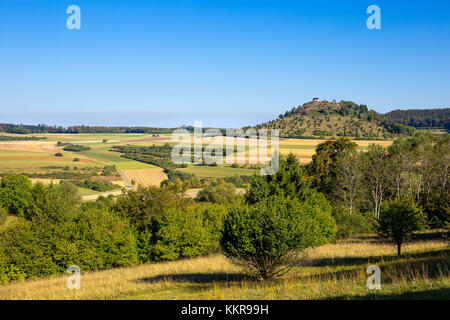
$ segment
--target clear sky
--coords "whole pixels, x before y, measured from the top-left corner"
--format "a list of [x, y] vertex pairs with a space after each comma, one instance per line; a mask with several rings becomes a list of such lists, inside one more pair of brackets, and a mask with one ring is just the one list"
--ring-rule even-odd
[[[0, 0], [0, 122], [61, 125], [141, 125], [170, 127], [202, 120], [205, 126], [238, 127], [270, 120], [289, 109], [317, 97], [330, 100], [351, 100], [383, 113], [393, 109], [450, 107], [450, 1], [371, 1], [209, 0], [117, 0], [44, 1], [36, 0]], [[69, 30], [66, 26], [66, 8], [73, 3], [81, 8], [81, 30]], [[381, 10], [381, 30], [369, 30], [366, 26], [367, 6], [377, 4]]]

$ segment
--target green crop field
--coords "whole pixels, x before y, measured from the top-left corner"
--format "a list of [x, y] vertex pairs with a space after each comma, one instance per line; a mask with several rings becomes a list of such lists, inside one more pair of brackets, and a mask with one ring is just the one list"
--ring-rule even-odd
[[215, 167], [209, 166], [189, 166], [189, 167], [177, 170], [187, 173], [194, 174], [200, 178], [219, 178], [228, 177], [236, 175], [250, 175], [257, 174], [259, 171], [252, 169], [247, 169], [235, 168], [220, 166]]

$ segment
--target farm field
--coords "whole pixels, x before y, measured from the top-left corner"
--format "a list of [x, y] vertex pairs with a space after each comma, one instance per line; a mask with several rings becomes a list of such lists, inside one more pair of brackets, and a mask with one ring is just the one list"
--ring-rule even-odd
[[[301, 261], [300, 265], [281, 278], [270, 281], [260, 281], [245, 275], [242, 270], [231, 264], [223, 255], [217, 255], [169, 262], [151, 263], [139, 266], [87, 273], [82, 273], [81, 290], [68, 290], [65, 285], [68, 275], [10, 284], [0, 286], [0, 299], [189, 299], [357, 299], [450, 299], [450, 249], [447, 242], [436, 237], [434, 232], [422, 235], [405, 245], [404, 255], [399, 258], [395, 255], [395, 247], [370, 236], [348, 238], [310, 250]], [[370, 290], [366, 288], [367, 274], [366, 270], [369, 265], [378, 265], [381, 270], [381, 290]]]
[[237, 174], [240, 175], [251, 175], [259, 173], [259, 171], [254, 169], [250, 169], [236, 168], [221, 166], [220, 165], [216, 167], [210, 166], [187, 166], [189, 167], [177, 170], [187, 173], [194, 174], [199, 178], [220, 178], [233, 176]]
[[[124, 158], [119, 152], [109, 151], [113, 145], [130, 144], [143, 146], [160, 145], [167, 143], [174, 145], [169, 135], [160, 135], [156, 137], [149, 134], [36, 134], [35, 137], [43, 137], [47, 139], [32, 141], [5, 141], [0, 144], [0, 173], [5, 174], [10, 173], [19, 174], [23, 173], [36, 174], [49, 173], [52, 169], [59, 168], [58, 170], [69, 167], [70, 170], [91, 167], [100, 170], [105, 165], [114, 166], [124, 174], [130, 186], [132, 180], [138, 185], [157, 185], [167, 177], [159, 168], [154, 165]], [[280, 153], [284, 155], [292, 152], [297, 156], [301, 164], [305, 164], [310, 161], [317, 145], [326, 140], [316, 139], [280, 139]], [[237, 175], [252, 175], [258, 171], [253, 169], [239, 168], [233, 168], [226, 166], [220, 165], [216, 167], [202, 166], [190, 166], [179, 170], [188, 173], [193, 173], [199, 178], [221, 178]], [[58, 141], [84, 145], [92, 149], [86, 151], [76, 152], [68, 152], [55, 145]], [[357, 140], [356, 142], [361, 150], [366, 150], [370, 143], [380, 144], [384, 146], [390, 145], [393, 141], [367, 141]], [[239, 145], [246, 145], [244, 154], [240, 154], [235, 157], [249, 157], [249, 139], [238, 138], [234, 140]], [[216, 141], [212, 138], [203, 138], [204, 145]], [[61, 152], [64, 157], [56, 157], [55, 152]], [[75, 158], [79, 158], [77, 162], [73, 162]], [[267, 147], [270, 155], [270, 146]], [[226, 138], [220, 139], [226, 142]], [[127, 184], [123, 180], [123, 185]]]

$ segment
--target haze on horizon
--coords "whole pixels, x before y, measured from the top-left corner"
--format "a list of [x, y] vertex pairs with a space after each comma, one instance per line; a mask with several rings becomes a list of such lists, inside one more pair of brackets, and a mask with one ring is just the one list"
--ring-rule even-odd
[[[0, 122], [32, 124], [68, 125], [141, 126], [173, 127], [193, 124], [194, 120], [202, 120], [204, 126], [233, 127], [252, 125], [273, 119], [285, 111], [318, 97], [324, 100], [351, 100], [382, 113], [395, 109], [450, 107], [450, 3], [446, 1], [427, 2], [423, 1], [349, 1], [341, 4], [331, 0], [309, 1], [203, 0], [143, 1], [64, 1], [0, 0]], [[367, 6], [376, 3], [381, 9], [382, 30], [370, 30], [366, 28]], [[68, 30], [66, 26], [66, 7], [76, 3], [81, 9], [81, 30]]]

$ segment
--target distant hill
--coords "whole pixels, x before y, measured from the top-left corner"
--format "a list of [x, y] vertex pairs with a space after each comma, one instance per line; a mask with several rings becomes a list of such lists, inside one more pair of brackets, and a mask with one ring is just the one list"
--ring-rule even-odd
[[255, 126], [255, 129], [280, 129], [280, 137], [298, 138], [303, 137], [328, 137], [347, 136], [359, 139], [386, 139], [394, 137], [398, 135], [411, 135], [415, 128], [391, 122], [383, 115], [368, 109], [366, 105], [359, 105], [350, 101], [332, 102], [315, 100], [291, 109], [291, 110], [279, 115], [277, 119]]
[[450, 108], [443, 108], [441, 109], [419, 109], [399, 110], [395, 110], [387, 113], [386, 116], [391, 121], [405, 125], [412, 126], [418, 128], [443, 128], [450, 131]]

